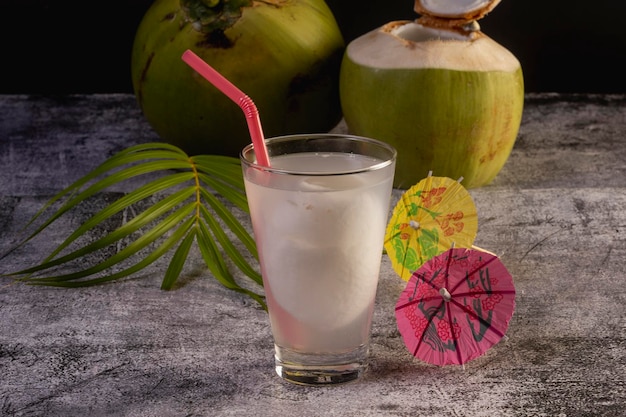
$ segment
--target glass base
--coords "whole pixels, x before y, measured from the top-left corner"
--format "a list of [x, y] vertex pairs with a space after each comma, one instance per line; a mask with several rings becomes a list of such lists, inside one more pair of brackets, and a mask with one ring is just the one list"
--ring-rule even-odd
[[311, 354], [298, 352], [275, 345], [275, 368], [278, 375], [285, 380], [292, 383], [301, 385], [318, 386], [342, 384], [355, 381], [361, 377], [367, 367], [368, 346], [362, 346], [352, 351], [338, 354], [320, 353]]

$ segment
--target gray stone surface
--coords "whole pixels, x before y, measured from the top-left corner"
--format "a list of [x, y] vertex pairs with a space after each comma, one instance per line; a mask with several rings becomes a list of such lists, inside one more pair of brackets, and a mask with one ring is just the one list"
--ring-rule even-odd
[[[361, 382], [329, 388], [298, 387], [282, 382], [273, 371], [272, 340], [266, 313], [247, 298], [224, 289], [205, 269], [198, 254], [193, 252], [181, 285], [169, 292], [158, 289], [168, 261], [162, 260], [126, 281], [75, 290], [28, 286], [0, 277], [0, 416], [319, 416], [626, 416], [626, 287], [625, 282], [626, 236], [626, 96], [565, 96], [545, 94], [528, 96], [520, 135], [509, 161], [492, 185], [471, 190], [480, 217], [476, 245], [498, 253], [513, 276], [517, 291], [517, 306], [505, 340], [463, 368], [430, 366], [410, 357], [396, 328], [393, 307], [404, 286], [384, 257], [373, 326], [370, 368]], [[11, 248], [28, 220], [53, 194], [82, 176], [114, 153], [133, 144], [157, 140], [129, 94], [56, 97], [0, 96], [0, 255]], [[0, 259], [0, 273], [35, 265], [99, 207], [122, 195], [123, 186], [102, 193], [52, 226], [40, 238]]]

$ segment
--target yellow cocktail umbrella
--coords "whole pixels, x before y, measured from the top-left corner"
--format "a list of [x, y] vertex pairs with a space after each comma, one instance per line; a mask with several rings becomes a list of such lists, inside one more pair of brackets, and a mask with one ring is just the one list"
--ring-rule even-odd
[[444, 252], [453, 246], [459, 248], [470, 248], [477, 234], [478, 222], [476, 208], [469, 192], [458, 181], [445, 177], [437, 177], [429, 175], [404, 193], [394, 209], [386, 230], [384, 245], [394, 269], [405, 282], [409, 280], [414, 271], [431, 258]]

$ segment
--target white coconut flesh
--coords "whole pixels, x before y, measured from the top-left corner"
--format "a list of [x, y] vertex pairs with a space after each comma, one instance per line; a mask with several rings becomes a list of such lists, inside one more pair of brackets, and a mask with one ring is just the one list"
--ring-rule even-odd
[[463, 35], [457, 31], [427, 27], [412, 21], [397, 21], [388, 24], [361, 37], [354, 40], [348, 45], [347, 54], [354, 63], [367, 67], [385, 69], [407, 69], [432, 68], [465, 71], [499, 71], [512, 72], [520, 69], [520, 63], [512, 53], [484, 34]]
[[416, 11], [434, 16], [448, 18], [478, 17], [483, 15], [495, 7], [500, 0], [418, 0], [416, 3]]

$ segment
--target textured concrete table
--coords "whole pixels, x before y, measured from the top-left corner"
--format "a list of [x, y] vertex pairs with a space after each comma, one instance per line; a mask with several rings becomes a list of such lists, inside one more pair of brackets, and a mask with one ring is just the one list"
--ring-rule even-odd
[[[505, 339], [480, 358], [462, 367], [432, 367], [410, 357], [396, 329], [393, 307], [404, 286], [384, 258], [374, 318], [370, 368], [361, 382], [329, 388], [298, 387], [282, 382], [273, 371], [272, 340], [266, 313], [245, 297], [222, 288], [203, 267], [199, 255], [193, 255], [183, 285], [170, 293], [158, 289], [167, 262], [159, 262], [126, 281], [81, 289], [32, 287], [0, 280], [0, 416], [283, 416], [626, 416], [626, 96], [563, 96], [546, 94], [528, 96], [520, 135], [509, 161], [492, 185], [470, 191], [480, 212], [477, 245], [500, 254], [518, 289], [517, 307]], [[61, 97], [0, 96], [0, 254], [11, 248], [19, 230], [50, 196], [86, 173], [109, 156], [133, 144], [157, 140], [129, 94]], [[45, 232], [44, 237], [2, 259], [0, 273], [34, 265], [95, 210], [123, 193], [123, 189], [104, 192]]]

